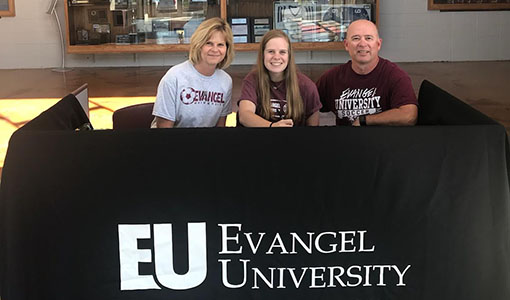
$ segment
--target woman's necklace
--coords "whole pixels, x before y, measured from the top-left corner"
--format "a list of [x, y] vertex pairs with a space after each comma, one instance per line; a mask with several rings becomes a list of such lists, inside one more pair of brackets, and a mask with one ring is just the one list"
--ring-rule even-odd
[[282, 81], [275, 83], [276, 82], [272, 82], [272, 88], [275, 90], [279, 89], [282, 85], [284, 81], [283, 79]]

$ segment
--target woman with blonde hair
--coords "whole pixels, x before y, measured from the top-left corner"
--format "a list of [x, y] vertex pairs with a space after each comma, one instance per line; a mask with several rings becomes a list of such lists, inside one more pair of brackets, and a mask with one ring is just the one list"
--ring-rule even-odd
[[304, 126], [319, 126], [319, 110], [321, 106], [316, 86], [308, 77], [298, 71], [294, 61], [294, 56], [288, 36], [282, 30], [271, 30], [264, 35], [260, 43], [258, 54], [257, 63], [253, 71], [244, 78], [239, 103], [239, 122], [242, 126], [251, 127], [281, 127]]
[[233, 37], [231, 29], [227, 22], [219, 18], [213, 18], [203, 21], [192, 35], [190, 43], [189, 60], [170, 68], [161, 80], [159, 84], [153, 112], [154, 118], [153, 127], [163, 128], [176, 127], [225, 127], [226, 116], [231, 112], [232, 79], [223, 69], [229, 66], [234, 56], [233, 45]]

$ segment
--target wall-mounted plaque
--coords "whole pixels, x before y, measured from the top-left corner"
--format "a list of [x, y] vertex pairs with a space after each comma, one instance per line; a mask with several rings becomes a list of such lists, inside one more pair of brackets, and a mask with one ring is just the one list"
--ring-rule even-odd
[[14, 17], [15, 15], [14, 0], [0, 0], [0, 17]]
[[233, 38], [233, 42], [236, 43], [248, 43], [248, 37], [246, 36], [234, 36]]
[[263, 18], [253, 18], [253, 24], [256, 25], [270, 25], [271, 23], [271, 18], [267, 17]]
[[250, 39], [249, 18], [245, 17], [241, 17], [237, 18], [233, 18], [229, 19], [234, 38], [234, 43], [247, 43], [251, 40]]
[[256, 43], [261, 40], [261, 39], [264, 34], [272, 29], [272, 19], [267, 17], [265, 18], [253, 18], [252, 21], [252, 29], [253, 37], [252, 42]]
[[157, 32], [165, 32], [169, 31], [170, 27], [170, 21], [168, 20], [159, 20], [156, 19], [152, 20], [152, 31]]
[[510, 2], [507, 0], [489, 0], [481, 1], [451, 0], [428, 0], [428, 10], [453, 10], [457, 11], [470, 10], [505, 10], [510, 9]]
[[116, 10], [128, 9], [129, 5], [129, 4], [128, 0], [115, 0], [113, 4], [113, 9]]
[[232, 18], [231, 21], [231, 25], [232, 31], [234, 35], [248, 35], [248, 28], [249, 30], [248, 22], [248, 18]]
[[130, 44], [130, 35], [128, 34], [120, 34], [115, 36], [115, 43], [118, 44]]

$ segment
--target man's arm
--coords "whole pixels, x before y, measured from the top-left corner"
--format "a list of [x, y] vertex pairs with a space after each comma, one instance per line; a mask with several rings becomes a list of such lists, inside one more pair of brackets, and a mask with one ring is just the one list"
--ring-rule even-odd
[[156, 122], [157, 128], [173, 128], [174, 126], [174, 121], [172, 121], [159, 117], [156, 116]]
[[[366, 125], [370, 126], [371, 125], [402, 126], [411, 126], [416, 124], [418, 113], [418, 109], [416, 105], [412, 104], [408, 104], [392, 109], [376, 114], [366, 115]], [[358, 117], [352, 124], [354, 126], [360, 126], [359, 119]]]

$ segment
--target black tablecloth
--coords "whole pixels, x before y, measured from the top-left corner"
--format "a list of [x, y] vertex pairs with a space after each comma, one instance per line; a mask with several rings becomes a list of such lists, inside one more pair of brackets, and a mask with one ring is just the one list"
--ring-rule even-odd
[[[1, 299], [6, 300], [29, 299], [400, 299], [510, 299], [510, 227], [508, 145], [504, 128], [498, 125], [473, 125], [469, 126], [419, 126], [411, 128], [337, 128], [253, 129], [242, 128], [105, 131], [27, 131], [15, 133], [10, 143], [0, 189], [0, 243]], [[206, 230], [206, 277], [193, 288], [179, 290], [161, 275], [168, 266], [178, 274], [203, 273], [203, 269], [188, 270], [188, 255], [195, 244], [188, 245], [188, 229], [196, 225]], [[144, 289], [142, 285], [125, 280], [121, 284], [121, 273], [131, 272], [120, 264], [120, 257], [131, 250], [140, 251], [148, 255], [146, 262], [134, 260], [135, 273], [154, 285], [155, 289]], [[154, 242], [165, 235], [155, 231], [171, 223], [173, 230], [165, 233], [173, 242], [173, 263], [164, 263], [164, 244]], [[123, 228], [132, 233], [141, 228], [148, 229], [149, 235], [126, 247], [121, 243]]]

